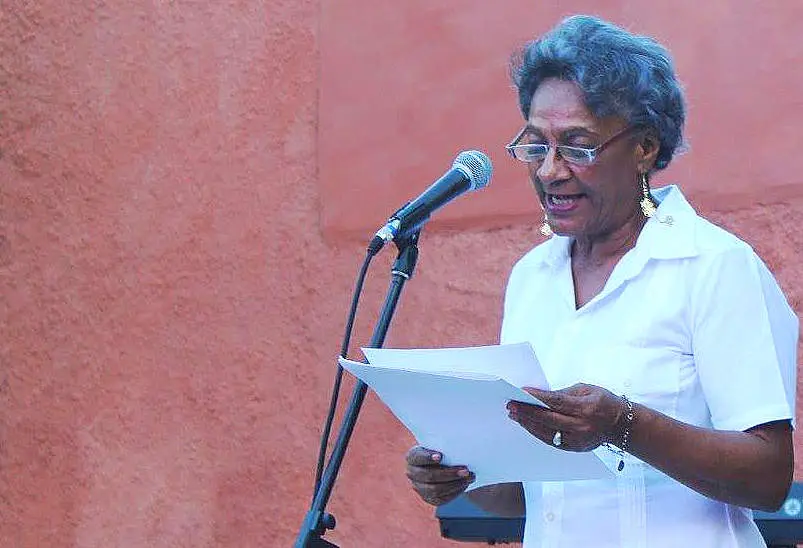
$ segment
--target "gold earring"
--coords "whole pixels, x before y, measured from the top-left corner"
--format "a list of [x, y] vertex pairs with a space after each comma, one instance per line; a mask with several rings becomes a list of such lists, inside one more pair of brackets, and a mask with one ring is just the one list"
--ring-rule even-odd
[[540, 228], [540, 231], [543, 236], [547, 237], [551, 237], [553, 234], [553, 232], [550, 225], [549, 225], [546, 213], [544, 215], [544, 221]]
[[654, 216], [657, 210], [654, 202], [650, 195], [649, 190], [648, 181], [646, 173], [641, 174], [642, 197], [640, 204], [641, 209], [645, 217], [650, 218]]

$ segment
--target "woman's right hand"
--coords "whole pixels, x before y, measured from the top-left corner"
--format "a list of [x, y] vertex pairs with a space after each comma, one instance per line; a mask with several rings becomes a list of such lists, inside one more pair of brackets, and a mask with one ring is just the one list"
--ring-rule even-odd
[[419, 446], [415, 446], [409, 450], [406, 456], [407, 468], [407, 476], [411, 480], [413, 487], [425, 502], [437, 506], [448, 502], [463, 493], [475, 479], [475, 475], [465, 466], [446, 466], [441, 464], [443, 456], [440, 452], [432, 450]]

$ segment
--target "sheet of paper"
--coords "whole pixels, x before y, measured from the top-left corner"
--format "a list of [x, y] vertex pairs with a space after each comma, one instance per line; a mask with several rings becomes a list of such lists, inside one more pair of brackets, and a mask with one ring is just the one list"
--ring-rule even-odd
[[475, 473], [477, 479], [470, 489], [496, 483], [522, 481], [548, 481], [608, 478], [612, 473], [594, 453], [575, 453], [562, 451], [535, 438], [507, 416], [505, 405], [510, 399], [536, 404], [540, 403], [520, 388], [499, 377], [485, 373], [465, 371], [453, 376], [443, 372], [435, 373], [360, 363], [340, 358], [341, 365], [372, 388], [384, 403], [411, 432], [419, 444], [444, 452], [444, 464], [464, 464]]
[[518, 387], [532, 387], [549, 389], [549, 384], [530, 344], [524, 343], [458, 348], [416, 349], [391, 349], [361, 348], [362, 352], [371, 364], [402, 369], [433, 372], [446, 371], [468, 373], [482, 373], [497, 376]]

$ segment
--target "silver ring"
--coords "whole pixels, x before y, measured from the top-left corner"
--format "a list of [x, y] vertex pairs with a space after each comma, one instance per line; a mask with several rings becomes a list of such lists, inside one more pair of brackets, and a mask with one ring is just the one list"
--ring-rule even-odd
[[557, 447], [561, 446], [562, 442], [562, 434], [560, 431], [556, 431], [552, 439], [552, 444], [556, 447]]

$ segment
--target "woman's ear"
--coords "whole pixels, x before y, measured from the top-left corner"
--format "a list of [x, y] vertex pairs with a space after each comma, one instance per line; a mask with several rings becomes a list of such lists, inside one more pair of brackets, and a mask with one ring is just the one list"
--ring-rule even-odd
[[651, 171], [655, 164], [660, 147], [660, 141], [657, 135], [654, 131], [650, 130], [643, 134], [636, 148], [636, 161], [640, 172], [645, 173]]

